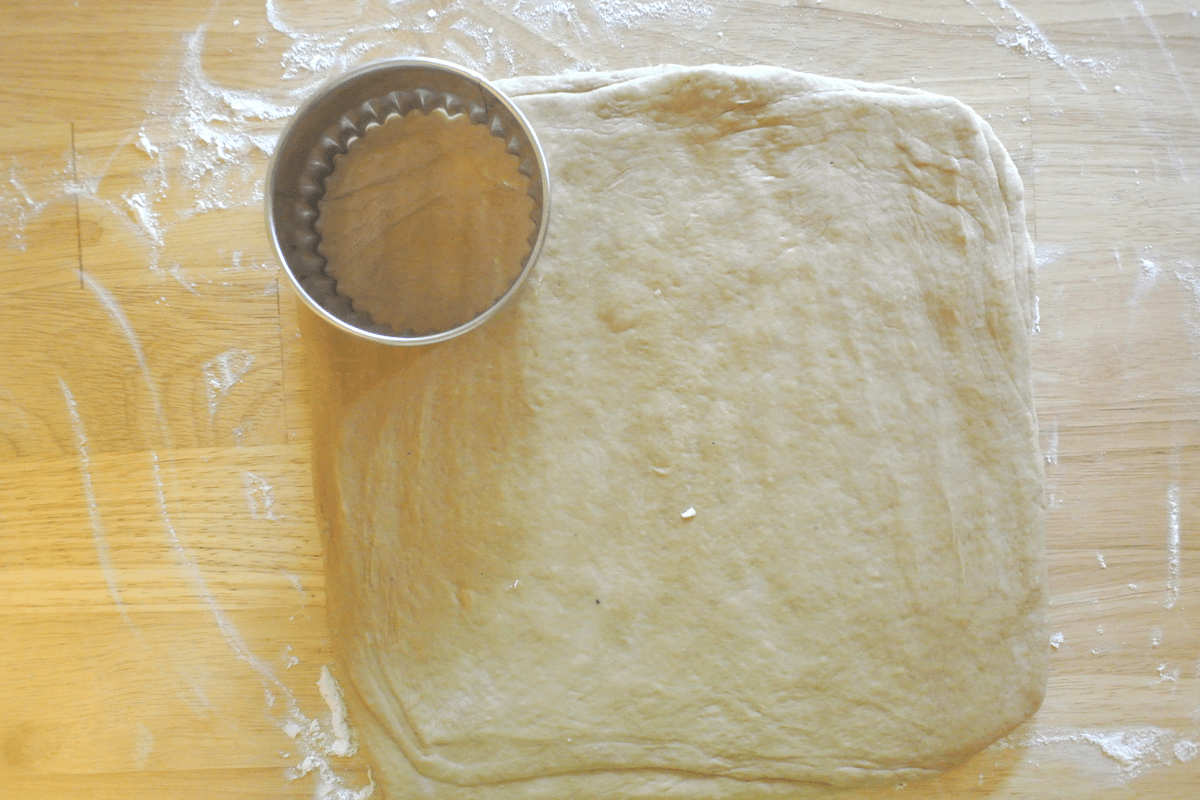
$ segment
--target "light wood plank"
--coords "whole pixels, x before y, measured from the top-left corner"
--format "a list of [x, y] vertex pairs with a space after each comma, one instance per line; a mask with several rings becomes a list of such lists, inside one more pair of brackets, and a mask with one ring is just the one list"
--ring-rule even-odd
[[[850, 798], [1189, 798], [1200, 781], [1200, 696], [1200, 249], [1200, 20], [1183, 0], [1045, 0], [1029, 3], [940, 0], [727, 0], [673, 4], [435, 3], [431, 5], [271, 0], [221, 2], [52, 0], [5, 4], [0, 35], [0, 519], [0, 798], [314, 797], [324, 792], [314, 772], [296, 778], [304, 749], [284, 732], [290, 695], [302, 716], [326, 726], [329, 711], [314, 685], [322, 666], [332, 665], [310, 459], [312, 439], [330, 436], [309, 404], [332, 391], [311, 339], [326, 336], [281, 279], [264, 233], [260, 204], [266, 154], [244, 135], [274, 136], [283, 120], [245, 117], [216, 127], [244, 137], [226, 153], [196, 138], [206, 122], [189, 113], [232, 115], [229, 98], [243, 95], [279, 106], [291, 105], [325, 77], [319, 60], [344, 65], [397, 53], [424, 53], [475, 66], [491, 77], [660, 63], [762, 63], [947, 92], [978, 108], [1009, 148], [1027, 186], [1027, 210], [1040, 255], [1040, 332], [1034, 343], [1036, 391], [1049, 488], [1050, 631], [1059, 634], [1045, 706], [1030, 723], [960, 768], [925, 784], [850, 794]], [[329, 760], [348, 789], [368, 785], [364, 760]]]
[[0, 127], [0, 295], [33, 289], [78, 284], [79, 249], [76, 204], [70, 188], [74, 181], [75, 168], [71, 124], [57, 121]]

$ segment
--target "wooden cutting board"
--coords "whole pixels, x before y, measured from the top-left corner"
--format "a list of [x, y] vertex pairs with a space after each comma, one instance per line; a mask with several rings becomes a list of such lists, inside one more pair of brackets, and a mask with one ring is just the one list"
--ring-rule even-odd
[[849, 78], [900, 83], [960, 96], [989, 120], [1024, 174], [1039, 260], [1039, 333], [1035, 340], [1036, 391], [1050, 493], [1051, 672], [1046, 704], [1031, 722], [966, 765], [927, 784], [877, 789], [853, 797], [1196, 797], [1200, 780], [1200, 238], [1200, 18], [1183, 0], [1043, 2], [833, 0], [789, 3], [718, 0], [406, 3], [266, 2], [129, 4], [69, 1], [7, 3], [0, 15], [0, 614], [0, 798], [350, 797], [370, 783], [362, 758], [336, 756], [337, 697], [323, 671], [336, 678], [325, 620], [320, 534], [311, 491], [307, 356], [296, 301], [281, 281], [263, 229], [260, 191], [267, 155], [288, 111], [320, 82], [358, 62], [391, 55], [426, 54], [470, 65], [492, 77], [668, 63], [766, 63]]

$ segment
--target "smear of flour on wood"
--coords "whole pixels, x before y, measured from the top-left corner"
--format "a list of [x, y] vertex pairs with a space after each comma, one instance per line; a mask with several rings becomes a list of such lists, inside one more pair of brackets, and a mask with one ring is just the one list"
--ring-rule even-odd
[[1170, 668], [1166, 661], [1158, 665], [1157, 670], [1159, 677], [1159, 682], [1170, 682], [1177, 683], [1181, 674], [1177, 668]]
[[506, 49], [496, 43], [491, 35], [492, 31], [470, 17], [464, 16], [454, 21], [451, 25], [452, 29], [460, 32], [472, 41], [481, 53], [478, 55], [468, 52], [466, 48], [460, 46], [452, 40], [447, 40], [447, 46], [454, 51], [454, 56], [464, 63], [478, 70], [484, 70], [494, 63], [498, 53], [505, 57], [509, 67], [515, 67], [514, 54], [511, 49]]
[[273, 487], [261, 476], [256, 473], [248, 471], [243, 473], [243, 484], [251, 519], [276, 521], [280, 519], [274, 510]]
[[124, 617], [125, 613], [122, 601], [94, 490], [91, 476], [87, 437], [74, 395], [59, 375], [58, 382], [66, 404], [76, 442], [76, 447], [80, 463], [83, 489], [99, 563], [111, 597]]
[[190, 293], [199, 296], [199, 292], [196, 288], [196, 282], [189, 277], [180, 263], [176, 262], [167, 269], [167, 273], [173, 278]]
[[198, 212], [227, 208], [254, 206], [262, 201], [262, 168], [273, 150], [282, 122], [295, 113], [295, 103], [277, 103], [258, 93], [221, 87], [209, 80], [204, 72], [202, 56], [206, 32], [202, 25], [187, 41], [171, 121], [170, 152], [178, 157], [178, 166], [188, 187], [196, 193], [194, 209]]
[[351, 790], [344, 787], [342, 780], [332, 768], [327, 756], [346, 757], [354, 755], [357, 751], [356, 735], [349, 723], [340, 685], [332, 675], [328, 667], [323, 665], [317, 683], [318, 689], [330, 712], [327, 732], [318, 720], [301, 718], [290, 720], [282, 726], [286, 735], [303, 745], [307, 752], [300, 764], [290, 772], [289, 778], [295, 779], [317, 771], [317, 786], [315, 796], [319, 800], [364, 800], [374, 794], [375, 782], [369, 778], [369, 784], [361, 790]]
[[334, 753], [332, 748], [338, 740], [336, 733], [332, 736], [323, 730], [318, 720], [309, 718], [302, 713], [297, 698], [288, 685], [278, 678], [270, 665], [252, 651], [208, 588], [207, 583], [198, 565], [189, 557], [169, 517], [157, 452], [151, 451], [152, 468], [160, 515], [166, 528], [171, 546], [191, 577], [195, 593], [205, 601], [223, 636], [235, 654], [255, 671], [272, 701], [277, 691], [286, 700], [285, 717], [280, 723], [280, 729], [301, 747], [302, 760], [288, 777], [295, 779], [317, 769], [318, 779], [316, 798], [320, 800], [362, 800], [373, 794], [374, 782], [359, 792], [345, 788], [342, 778], [335, 773], [326, 756]]
[[640, 2], [636, 0], [596, 0], [591, 6], [608, 29], [621, 28], [631, 29], [649, 19], [664, 19], [679, 23], [687, 23], [699, 28], [709, 21], [714, 13], [714, 7], [705, 3], [685, 0], [652, 0], [648, 2]]
[[1139, 247], [1136, 256], [1139, 269], [1128, 304], [1131, 308], [1135, 308], [1162, 278], [1173, 278], [1176, 284], [1186, 295], [1191, 302], [1186, 307], [1183, 320], [1194, 349], [1194, 355], [1200, 360], [1200, 265], [1189, 257], [1176, 254], [1158, 254], [1152, 247]]
[[330, 709], [331, 719], [330, 723], [334, 738], [329, 749], [330, 754], [341, 756], [353, 755], [357, 750], [352, 731], [347, 721], [347, 710], [340, 686], [327, 667], [323, 665], [318, 682], [318, 687], [321, 695]]
[[[342, 29], [335, 33], [324, 33], [307, 31], [289, 22], [281, 11], [277, 0], [266, 0], [265, 8], [267, 18], [273, 29], [291, 39], [291, 44], [280, 60], [283, 81], [307, 80], [307, 85], [295, 90], [298, 95], [307, 95], [323, 80], [362, 62], [371, 51], [382, 49], [390, 56], [396, 55], [396, 32], [403, 30], [421, 33], [431, 32], [436, 25], [427, 15], [419, 13], [385, 19], [366, 19], [362, 17], [348, 29]], [[419, 46], [413, 55], [421, 55]], [[409, 49], [416, 42], [408, 42]]]
[[[150, 266], [156, 270], [173, 224], [164, 222], [155, 207], [167, 198], [171, 176], [180, 176], [191, 197], [192, 207], [179, 210], [177, 198], [171, 208], [181, 211], [182, 217], [219, 209], [257, 206], [261, 202], [264, 169], [284, 121], [294, 113], [297, 104], [290, 99], [277, 103], [268, 93], [231, 89], [217, 85], [208, 78], [203, 69], [203, 52], [207, 29], [201, 25], [186, 41], [177, 80], [170, 87], [160, 87], [138, 132], [129, 141], [152, 161], [152, 167], [142, 174], [142, 186], [121, 196], [127, 213], [146, 238], [151, 249]], [[89, 192], [76, 191], [80, 196], [97, 195], [98, 185]]]
[[1058, 465], [1059, 433], [1057, 420], [1052, 420], [1049, 425], [1048, 440], [1044, 455], [1045, 462], [1049, 465]]
[[147, 136], [144, 127], [138, 132], [135, 144], [142, 152], [151, 157], [157, 156], [159, 152], [159, 148], [152, 143]]
[[285, 656], [284, 666], [285, 670], [292, 668], [300, 663], [299, 658], [292, 653], [292, 645], [287, 645], [284, 650]]
[[[115, 218], [129, 225], [142, 236], [150, 247], [148, 262], [153, 272], [158, 270], [158, 264], [166, 231], [169, 226], [164, 226], [155, 209], [155, 190], [151, 188], [153, 182], [146, 176], [144, 190], [123, 194], [118, 202], [100, 196], [100, 185], [120, 150], [118, 146], [100, 166], [95, 175], [87, 179], [68, 178], [54, 188], [54, 196], [49, 199], [36, 199], [17, 176], [15, 166], [11, 168], [8, 182], [0, 181], [0, 226], [7, 227], [11, 238], [9, 247], [23, 251], [25, 247], [24, 235], [27, 225], [47, 208], [54, 199], [73, 198], [76, 202], [87, 201], [102, 207]], [[68, 156], [63, 169], [56, 174], [71, 175], [74, 171]]]
[[[294, 621], [300, 612], [306, 609], [307, 605], [307, 593], [298, 575], [289, 573], [287, 577], [292, 586], [300, 596], [300, 606], [296, 613], [291, 616], [290, 620]], [[298, 664], [298, 660], [293, 657], [292, 661]], [[295, 664], [288, 663], [289, 668]]]
[[1160, 52], [1172, 73], [1188, 104], [1188, 108], [1195, 116], [1196, 112], [1196, 105], [1188, 88], [1188, 84], [1181, 75], [1174, 57], [1156, 26], [1140, 0], [1132, 0], [1132, 4], [1137, 11], [1144, 25], [1153, 37]]
[[344, 35], [328, 37], [306, 32], [291, 25], [279, 10], [277, 0], [266, 0], [265, 8], [268, 21], [275, 30], [290, 38], [292, 43], [288, 51], [284, 53], [281, 60], [284, 80], [292, 80], [306, 73], [325, 73], [342, 63], [342, 51], [348, 38]]
[[[1040, 244], [1035, 246], [1035, 269], [1040, 272], [1063, 256], [1066, 251], [1060, 248]], [[1031, 335], [1037, 336], [1041, 334], [1041, 324], [1040, 297], [1034, 296], [1033, 301], [1031, 328]]]
[[695, 28], [701, 28], [709, 22], [715, 11], [713, 6], [697, 0], [594, 0], [582, 9], [576, 3], [563, 0], [526, 4], [519, 0], [508, 10], [513, 16], [531, 30], [543, 36], [572, 30], [577, 36], [584, 37], [590, 33], [585, 17], [595, 17], [608, 35], [624, 30], [634, 30], [644, 25], [647, 20], [667, 20], [673, 23], [690, 25]]
[[[134, 220], [157, 248], [161, 248], [164, 243], [164, 235], [160, 218], [154, 209], [153, 201], [149, 193], [145, 192], [123, 194], [122, 198], [131, 213]], [[152, 268], [156, 267], [157, 263], [152, 263]]]
[[1125, 781], [1135, 778], [1155, 768], [1194, 758], [1196, 745], [1173, 731], [1153, 726], [1142, 726], [1122, 729], [1089, 729], [1066, 727], [1045, 727], [1008, 737], [998, 742], [999, 747], [1022, 746], [1062, 747], [1068, 745], [1093, 745], [1115, 768], [1116, 776]]
[[1039, 273], [1047, 267], [1056, 262], [1068, 253], [1065, 248], [1052, 246], [1043, 244], [1039, 244], [1035, 246], [1035, 268]]
[[1181, 562], [1179, 489], [1177, 485], [1171, 485], [1167, 492], [1168, 522], [1167, 549], [1168, 553], [1167, 578], [1167, 599], [1165, 605], [1168, 609], [1173, 608], [1178, 599], [1180, 591], [1180, 566]]
[[232, 348], [215, 357], [201, 366], [205, 378], [209, 412], [211, 418], [216, 416], [221, 401], [241, 380], [253, 365], [255, 359], [253, 353], [237, 348]]
[[[209, 588], [203, 573], [182, 542], [169, 511], [164, 478], [157, 450], [150, 450], [151, 475], [158, 515], [163, 525], [168, 544], [181, 569], [191, 580], [194, 594], [206, 604], [223, 638], [237, 656], [252, 668], [271, 697], [280, 694], [286, 700], [285, 719], [281, 721], [281, 729], [300, 745], [303, 758], [300, 766], [309, 765], [301, 774], [318, 769], [318, 797], [322, 800], [362, 800], [373, 793], [374, 782], [359, 792], [346, 789], [341, 778], [333, 771], [325, 756], [329, 754], [328, 742], [335, 741], [322, 731], [319, 722], [310, 719], [301, 712], [298, 701], [291, 689], [276, 676], [272, 667], [251, 650]], [[165, 446], [170, 447], [170, 437], [166, 419], [158, 398], [158, 393], [136, 332], [118, 301], [91, 276], [84, 272], [84, 285], [95, 294], [124, 335], [138, 362], [140, 374], [150, 391], [156, 420]]]
[[49, 204], [49, 200], [34, 198], [18, 176], [15, 159], [10, 166], [6, 185], [0, 187], [0, 222], [9, 229], [9, 247], [22, 251], [26, 249], [24, 238], [25, 231], [29, 222], [41, 214]]
[[137, 723], [135, 740], [133, 747], [133, 760], [137, 770], [145, 770], [149, 763], [149, 759], [154, 747], [154, 738], [151, 729], [143, 723]]
[[[283, 90], [245, 91], [223, 87], [209, 79], [202, 66], [206, 29], [202, 26], [187, 39], [176, 83], [160, 88], [159, 97], [147, 111], [146, 122], [129, 142], [151, 160], [153, 166], [142, 175], [142, 185], [122, 196], [123, 207], [99, 197], [99, 178], [90, 186], [74, 187], [73, 194], [96, 201], [133, 222], [151, 249], [149, 263], [156, 272], [164, 250], [171, 245], [172, 224], [164, 221], [157, 206], [167, 200], [173, 178], [179, 177], [192, 202], [181, 217], [222, 209], [252, 207], [261, 204], [265, 166], [284, 121], [294, 113], [297, 104], [333, 71], [354, 64], [368, 48], [388, 44], [384, 35], [368, 45], [343, 46], [342, 38], [322, 38], [285, 30], [294, 44], [285, 57], [284, 79], [306, 78]], [[361, 800], [373, 794], [374, 782], [359, 790], [350, 790], [326, 758], [346, 750], [341, 727], [331, 736], [301, 712], [295, 695], [246, 644], [208, 587], [203, 572], [185, 548], [169, 512], [165, 473], [156, 452], [151, 452], [151, 473], [158, 509], [170, 547], [234, 653], [260, 675], [270, 708], [282, 701], [281, 727], [299, 744], [299, 762], [292, 777], [317, 771], [316, 797], [326, 800]], [[203, 366], [210, 411], [215, 414], [220, 402], [252, 366], [253, 354], [234, 348]], [[87, 275], [84, 280], [110, 312], [133, 349], [152, 398], [164, 444], [169, 446], [169, 433], [156, 388], [135, 333], [117, 302]], [[278, 519], [270, 487], [261, 477], [249, 472], [244, 486], [252, 518]], [[182, 264], [173, 263], [168, 275], [195, 294], [197, 287]], [[268, 17], [277, 28], [283, 27], [274, 1], [267, 2]]]
[[[535, 32], [544, 35], [550, 33], [559, 23], [583, 35], [589, 33], [586, 24], [580, 19], [576, 4], [562, 0], [545, 0], [541, 2], [527, 4], [518, 1], [512, 8], [513, 15]], [[598, 0], [594, 5], [598, 11], [606, 0]], [[621, 5], [621, 3], [609, 1], [611, 5]]]
[[114, 323], [120, 328], [127, 343], [134, 355], [151, 398], [154, 414], [164, 438], [163, 443], [167, 443], [167, 428], [157, 387], [153, 380], [137, 334], [120, 304], [90, 273], [84, 272], [81, 277], [84, 284], [99, 300]]
[[1089, 90], [1079, 75], [1081, 69], [1095, 76], [1108, 75], [1114, 70], [1111, 64], [1095, 58], [1074, 56], [1061, 51], [1044, 31], [1030, 18], [1006, 0], [993, 0], [996, 7], [1016, 23], [1010, 28], [996, 20], [974, 0], [965, 0], [968, 4], [986, 18], [998, 32], [996, 40], [998, 44], [1022, 55], [1049, 60], [1069, 73], [1083, 92]]
[[1192, 301], [1187, 313], [1187, 322], [1189, 334], [1195, 348], [1197, 357], [1200, 358], [1200, 268], [1197, 263], [1189, 259], [1178, 259], [1172, 271], [1173, 276], [1181, 287], [1189, 294]]
[[1136, 305], [1141, 301], [1149, 290], [1156, 284], [1161, 271], [1156, 261], [1151, 258], [1151, 254], [1147, 249], [1138, 253], [1139, 270], [1133, 293], [1129, 301], [1130, 306]]

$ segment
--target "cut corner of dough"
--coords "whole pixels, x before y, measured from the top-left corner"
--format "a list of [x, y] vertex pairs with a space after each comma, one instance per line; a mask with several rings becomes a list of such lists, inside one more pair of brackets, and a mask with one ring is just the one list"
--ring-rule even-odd
[[672, 68], [511, 80], [503, 85], [538, 131], [556, 182], [555, 219], [535, 274], [511, 307], [472, 334], [406, 358], [371, 391], [319, 412], [332, 432], [317, 482], [329, 532], [328, 606], [352, 714], [385, 798], [773, 798], [930, 776], [964, 761], [1023, 722], [1041, 703], [1047, 662], [1043, 482], [1028, 362], [1034, 277], [1019, 177], [987, 124], [959, 102], [911, 90], [821, 78], [770, 68]]

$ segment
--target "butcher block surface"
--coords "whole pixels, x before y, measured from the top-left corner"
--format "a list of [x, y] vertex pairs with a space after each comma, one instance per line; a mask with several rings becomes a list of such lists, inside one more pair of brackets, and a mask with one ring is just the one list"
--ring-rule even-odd
[[851, 798], [1193, 798], [1200, 787], [1200, 108], [1200, 5], [1179, 0], [929, 0], [803, 0], [787, 3], [740, 0], [520, 0], [431, 2], [8, 2], [0, 13], [0, 754], [0, 798], [363, 798], [372, 784], [363, 755], [346, 755], [324, 600], [321, 536], [312, 491], [309, 381], [319, 379], [300, 334], [303, 310], [278, 269], [263, 224], [262, 189], [268, 156], [287, 117], [317, 86], [359, 63], [415, 53], [462, 63], [490, 77], [677, 63], [765, 64], [952, 94], [971, 105], [994, 127], [1024, 177], [1039, 278], [1033, 380], [1047, 475], [1051, 669], [1044, 706], [1027, 724], [962, 766], [931, 781], [847, 794]]

